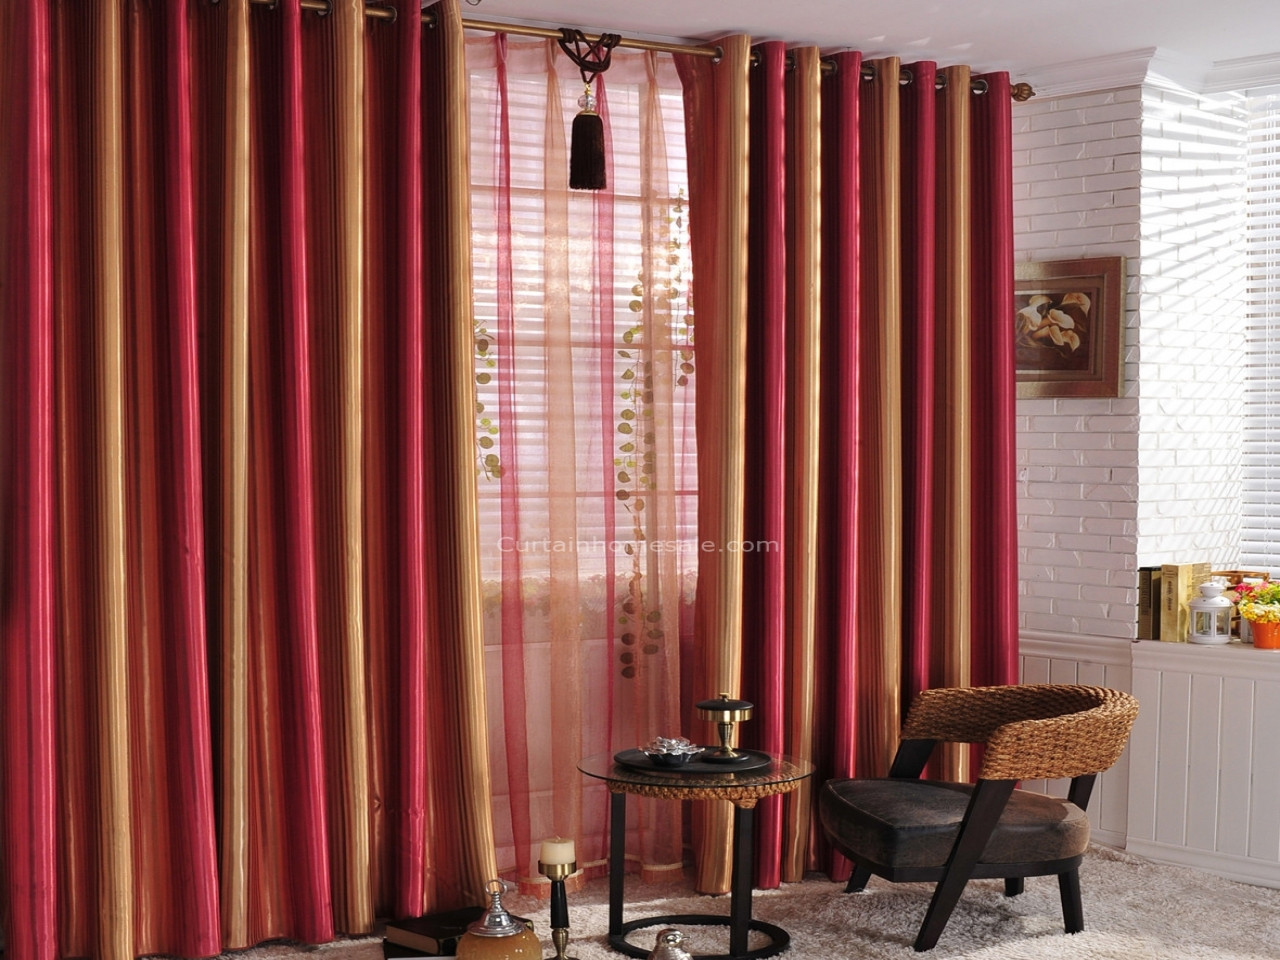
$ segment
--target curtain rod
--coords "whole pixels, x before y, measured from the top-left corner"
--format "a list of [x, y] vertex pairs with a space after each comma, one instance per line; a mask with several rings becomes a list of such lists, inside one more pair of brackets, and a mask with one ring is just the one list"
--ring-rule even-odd
[[[719, 46], [670, 43], [623, 37], [617, 45], [623, 47], [720, 59], [724, 53]], [[520, 24], [462, 18], [462, 26], [466, 29], [553, 39], [559, 39], [561, 35], [559, 29]], [[366, 5], [365, 14], [370, 18], [394, 21], [398, 15], [395, 8]], [[1034, 96], [1034, 91], [1028, 83], [1018, 83], [1011, 86], [1011, 97], [1022, 103]], [[301, 8], [325, 14], [330, 13], [330, 0], [301, 0]], [[430, 8], [422, 10], [421, 19], [423, 24], [434, 27], [437, 20], [436, 14]], [[984, 80], [971, 81], [971, 92], [985, 94], [987, 86]], [[862, 79], [874, 79], [875, 67], [865, 63], [861, 69]], [[910, 83], [913, 78], [909, 69], [902, 68], [899, 78], [900, 83]], [[823, 60], [823, 71], [829, 72], [835, 68], [831, 60]], [[249, 0], [254, 4], [274, 5], [278, 0]], [[945, 87], [945, 77], [939, 76], [935, 85], [939, 88]], [[599, 35], [584, 34], [588, 42], [598, 41]]]

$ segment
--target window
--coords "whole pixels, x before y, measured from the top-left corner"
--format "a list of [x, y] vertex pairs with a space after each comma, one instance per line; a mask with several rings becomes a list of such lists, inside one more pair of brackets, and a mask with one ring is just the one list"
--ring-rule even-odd
[[[547, 189], [565, 174], [547, 169], [558, 155], [548, 119], [548, 75], [514, 40], [505, 78], [506, 150], [494, 140], [501, 135], [501, 85], [496, 71], [481, 63], [472, 75], [472, 192], [478, 410], [477, 434], [484, 578], [498, 578], [503, 551], [520, 548], [530, 572], [546, 567], [545, 550], [567, 549], [563, 530], [554, 530], [550, 502], [572, 496], [575, 558], [583, 578], [607, 574], [611, 556], [636, 541], [630, 499], [641, 494], [636, 481], [657, 467], [644, 456], [657, 455], [677, 491], [676, 539], [688, 547], [696, 537], [695, 453], [693, 438], [693, 353], [682, 93], [670, 59], [660, 60], [657, 77], [641, 77], [619, 54], [605, 78], [610, 125], [611, 182], [607, 197], [577, 190], [560, 197]], [[643, 381], [646, 363], [661, 363], [671, 397], [660, 428], [669, 432], [657, 451], [645, 449], [643, 390], [629, 388]], [[554, 481], [550, 436], [559, 430], [575, 434], [575, 475], [571, 483]], [[656, 84], [660, 130], [645, 131], [645, 81]], [[571, 118], [582, 86], [575, 78], [559, 78], [559, 96]], [[520, 534], [503, 525], [503, 499], [520, 512]], [[659, 149], [665, 153], [665, 176], [656, 176], [645, 166]], [[553, 380], [567, 376], [574, 381], [572, 391], [553, 389]], [[661, 196], [645, 196], [645, 185], [665, 183]], [[510, 228], [504, 237], [502, 206], [510, 203]], [[500, 320], [504, 300], [509, 302], [510, 320]], [[654, 237], [654, 211], [665, 234]], [[657, 147], [640, 141], [651, 136], [663, 142]]]
[[1241, 537], [1241, 562], [1247, 567], [1280, 569], [1280, 91], [1272, 90], [1250, 98], [1247, 164], [1247, 268], [1248, 272], [1247, 359], [1243, 464], [1243, 515]]

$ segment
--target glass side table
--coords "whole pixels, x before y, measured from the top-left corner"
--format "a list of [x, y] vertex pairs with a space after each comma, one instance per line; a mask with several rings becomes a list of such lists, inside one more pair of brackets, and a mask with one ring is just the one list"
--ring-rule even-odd
[[[794, 790], [813, 773], [812, 764], [804, 760], [768, 754], [768, 765], [741, 772], [692, 772], [680, 770], [638, 769], [615, 762], [613, 754], [596, 754], [579, 762], [580, 772], [604, 781], [610, 791], [609, 942], [613, 949], [631, 957], [648, 958], [649, 950], [626, 942], [632, 931], [651, 926], [728, 925], [730, 945], [728, 954], [696, 955], [703, 960], [756, 960], [778, 954], [787, 948], [791, 937], [782, 927], [752, 919], [753, 823], [755, 805], [761, 798]], [[729, 916], [702, 914], [649, 917], [623, 922], [625, 855], [626, 799], [628, 795], [678, 800], [727, 800], [734, 804], [733, 843]], [[747, 949], [750, 930], [766, 934], [770, 942], [754, 950]]]

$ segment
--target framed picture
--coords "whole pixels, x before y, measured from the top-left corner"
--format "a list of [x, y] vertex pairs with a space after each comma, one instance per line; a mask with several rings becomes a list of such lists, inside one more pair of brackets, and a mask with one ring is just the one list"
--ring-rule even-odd
[[1014, 310], [1017, 393], [1019, 397], [1117, 397], [1122, 394], [1122, 333], [1124, 322], [1124, 262], [1122, 256], [1072, 260], [1017, 263], [1015, 273]]

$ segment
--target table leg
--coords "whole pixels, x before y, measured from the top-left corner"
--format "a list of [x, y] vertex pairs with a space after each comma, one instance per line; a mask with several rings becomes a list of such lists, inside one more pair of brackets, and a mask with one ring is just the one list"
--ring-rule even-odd
[[627, 795], [624, 791], [611, 794], [610, 817], [609, 903], [608, 932], [610, 936], [622, 935], [624, 892], [625, 858], [625, 826]]
[[[610, 829], [609, 945], [617, 952], [641, 960], [649, 956], [650, 948], [629, 943], [627, 938], [636, 931], [654, 927], [725, 926], [729, 927], [730, 950], [725, 954], [694, 954], [694, 960], [760, 960], [777, 955], [787, 949], [791, 939], [786, 930], [773, 924], [752, 918], [753, 872], [753, 808], [735, 805], [729, 914], [700, 914], [653, 916], [623, 921], [625, 858], [625, 842], [626, 792], [611, 794]], [[768, 940], [753, 950], [747, 949], [751, 930], [763, 934]]]
[[741, 957], [747, 953], [748, 934], [751, 922], [752, 906], [753, 823], [754, 807], [735, 805], [734, 822], [733, 858], [731, 882], [730, 925], [730, 956]]

